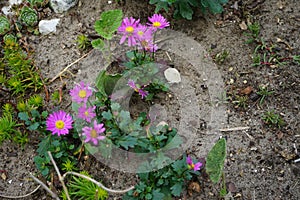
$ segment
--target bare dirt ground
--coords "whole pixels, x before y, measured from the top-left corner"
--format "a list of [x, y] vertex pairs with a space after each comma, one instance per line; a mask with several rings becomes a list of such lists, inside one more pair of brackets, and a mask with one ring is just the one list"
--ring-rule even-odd
[[[279, 66], [271, 66], [265, 65], [254, 67], [251, 57], [255, 48], [255, 44], [246, 44], [247, 37], [239, 25], [244, 21], [257, 22], [261, 25], [260, 35], [267, 43], [277, 45], [279, 54], [286, 57], [300, 54], [300, 4], [299, 0], [237, 1], [231, 0], [226, 6], [223, 15], [203, 15], [200, 11], [196, 11], [192, 21], [172, 19], [172, 13], [162, 13], [171, 21], [171, 29], [183, 33], [197, 41], [213, 58], [219, 53], [225, 50], [231, 55], [223, 62], [216, 65], [222, 76], [228, 98], [220, 97], [220, 104], [226, 108], [225, 122], [220, 124], [220, 128], [250, 127], [246, 130], [228, 131], [217, 131], [215, 135], [222, 135], [227, 137], [227, 156], [224, 169], [227, 183], [233, 183], [236, 188], [231, 189], [234, 199], [252, 200], [257, 199], [288, 199], [295, 200], [300, 199], [300, 163], [293, 163], [295, 159], [299, 158], [300, 144], [300, 72], [299, 64], [292, 62]], [[128, 0], [110, 4], [104, 0], [81, 0], [77, 6], [63, 14], [48, 13], [45, 19], [56, 18], [61, 18], [56, 34], [48, 36], [28, 36], [28, 42], [35, 51], [34, 57], [36, 64], [41, 70], [44, 77], [51, 79], [69, 64], [84, 55], [76, 46], [76, 39], [79, 34], [96, 35], [93, 26], [102, 11], [112, 9], [122, 9], [125, 16], [132, 16], [146, 22], [148, 17], [154, 13], [154, 7], [147, 4], [148, 1]], [[0, 146], [0, 170], [5, 169], [8, 173], [8, 177], [5, 181], [0, 178], [0, 192], [9, 195], [15, 196], [25, 194], [33, 190], [37, 186], [26, 178], [27, 171], [37, 172], [32, 158], [37, 144], [34, 137], [23, 151], [12, 143], [5, 143]], [[97, 179], [102, 180], [105, 185], [118, 189], [126, 188], [136, 183], [137, 179], [134, 175], [115, 171], [104, 166], [91, 157], [87, 162], [82, 164]], [[49, 86], [50, 92], [56, 90], [66, 83], [64, 94], [68, 94], [68, 90], [73, 87], [74, 81], [86, 78], [82, 72], [87, 64], [100, 67], [96, 60], [83, 60], [74, 65], [69, 70], [77, 76], [67, 75], [62, 82], [58, 80]], [[185, 193], [181, 199], [219, 199], [218, 193], [221, 185], [214, 185], [203, 176], [198, 178], [201, 184], [201, 192], [189, 196]], [[280, 128], [263, 124], [262, 115], [271, 109], [285, 120], [285, 125]], [[261, 106], [257, 99], [241, 92], [250, 85], [255, 94], [263, 84], [274, 93], [266, 98]], [[200, 145], [202, 138], [198, 138], [198, 142], [191, 147], [190, 151], [198, 157], [205, 157]], [[52, 199], [41, 189], [27, 199]], [[243, 106], [235, 105], [236, 95], [248, 96], [247, 104]], [[238, 9], [232, 7], [236, 1], [240, 3]], [[120, 199], [120, 196], [111, 195], [109, 199]], [[65, 105], [69, 105], [70, 101], [66, 96]], [[202, 88], [200, 82], [196, 88]], [[13, 180], [10, 184], [7, 180]], [[94, 58], [98, 55], [93, 54]]]

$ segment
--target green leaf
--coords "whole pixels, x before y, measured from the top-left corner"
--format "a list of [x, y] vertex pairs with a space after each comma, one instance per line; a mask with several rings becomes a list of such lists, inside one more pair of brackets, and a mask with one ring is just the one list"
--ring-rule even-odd
[[152, 199], [152, 194], [148, 193], [145, 195], [145, 199], [150, 200]]
[[112, 119], [112, 115], [110, 111], [103, 111], [105, 112], [101, 112], [103, 113], [101, 114], [103, 118], [107, 120], [111, 120]]
[[213, 183], [217, 183], [220, 179], [223, 171], [224, 163], [226, 155], [226, 140], [223, 138], [216, 143], [208, 154], [206, 162], [206, 171], [209, 175]]
[[43, 111], [41, 115], [43, 118], [47, 118], [48, 114], [48, 112], [47, 111]]
[[120, 25], [121, 25], [122, 21], [123, 14], [121, 10], [110, 10], [102, 13], [99, 20], [96, 21], [94, 27], [96, 32], [102, 37], [108, 40], [112, 39], [113, 33], [116, 32]]
[[37, 129], [39, 126], [39, 122], [36, 122], [34, 123], [28, 127], [28, 130], [32, 131], [37, 130]]
[[63, 153], [61, 150], [60, 152], [56, 153], [54, 157], [57, 158], [58, 158], [62, 157]]
[[180, 183], [177, 183], [171, 187], [171, 193], [175, 196], [180, 196], [181, 193], [183, 188], [183, 182], [178, 182]]
[[182, 139], [177, 133], [169, 143], [166, 143], [168, 144], [164, 147], [163, 148], [164, 150], [168, 150], [172, 149], [177, 148], [181, 145], [179, 144], [182, 144]]
[[156, 189], [152, 191], [153, 198], [154, 200], [163, 199], [165, 195], [164, 194], [160, 192], [160, 189]]
[[92, 40], [91, 43], [93, 48], [97, 49], [102, 51], [105, 50], [105, 44], [103, 40], [99, 38], [100, 39]]
[[39, 118], [40, 116], [39, 112], [36, 110], [31, 110], [31, 114], [33, 118]]
[[193, 11], [190, 5], [185, 1], [180, 1], [179, 6], [179, 10], [182, 17], [187, 19], [190, 20], [192, 19]]
[[129, 136], [123, 136], [123, 138], [122, 136], [118, 142], [119, 144], [127, 150], [128, 150], [129, 147], [133, 148], [136, 144], [137, 143], [137, 139], [133, 137]]
[[18, 115], [19, 119], [25, 121], [29, 120], [29, 116], [28, 116], [27, 112], [22, 112], [18, 113]]

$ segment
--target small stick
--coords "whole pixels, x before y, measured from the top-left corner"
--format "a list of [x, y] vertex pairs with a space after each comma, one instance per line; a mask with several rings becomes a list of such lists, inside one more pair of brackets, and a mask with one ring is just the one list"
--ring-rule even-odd
[[0, 197], [14, 199], [18, 199], [27, 197], [36, 192], [41, 186], [42, 185], [38, 185], [37, 188], [36, 188], [31, 192], [25, 195], [19, 196], [8, 196], [0, 194]]
[[170, 56], [166, 50], [165, 52], [169, 60], [172, 61], [171, 57]]
[[300, 158], [295, 160], [294, 159], [294, 163], [300, 162]]
[[245, 130], [250, 129], [250, 127], [233, 127], [235, 128], [231, 128], [219, 129], [219, 131], [224, 132], [234, 131]]
[[59, 77], [65, 72], [68, 71], [68, 67], [69, 68], [75, 64], [77, 63], [88, 55], [91, 51], [85, 54], [81, 57], [70, 64], [66, 67], [59, 73], [53, 78], [49, 81], [49, 83], [53, 82], [55, 80]]
[[31, 174], [33, 173], [29, 173], [29, 174], [33, 180], [42, 186], [52, 197], [53, 198], [57, 200], [59, 200], [59, 198], [53, 191], [52, 192], [50, 188], [37, 178], [36, 177]]
[[79, 173], [73, 172], [66, 172], [63, 176], [64, 179], [68, 174], [75, 175], [88, 180], [94, 183], [98, 186], [107, 191], [107, 192], [120, 194], [125, 193], [135, 188], [133, 187], [135, 186], [131, 186], [130, 188], [123, 190], [114, 190], [106, 187], [101, 183], [89, 177]]
[[63, 180], [64, 178], [62, 177], [58, 168], [55, 161], [54, 160], [50, 151], [48, 151], [48, 156], [49, 154], [50, 159], [53, 164], [58, 176], [61, 183], [63, 187], [65, 193], [68, 200], [71, 200], [69, 195], [68, 192], [67, 188]]

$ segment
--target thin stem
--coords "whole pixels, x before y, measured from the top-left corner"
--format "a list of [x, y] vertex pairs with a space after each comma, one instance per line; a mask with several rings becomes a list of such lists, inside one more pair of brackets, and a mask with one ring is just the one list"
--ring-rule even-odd
[[38, 186], [31, 192], [27, 194], [20, 196], [7, 196], [0, 193], [0, 197], [12, 199], [19, 199], [27, 197], [36, 192], [41, 186], [40, 184], [39, 186]]
[[53, 165], [58, 175], [60, 181], [63, 187], [65, 193], [68, 200], [71, 200], [69, 195], [68, 192], [67, 188], [63, 180], [63, 177], [62, 177], [58, 168], [55, 161], [54, 160], [50, 151], [48, 151], [48, 154], [52, 163], [53, 163]]
[[59, 200], [59, 197], [55, 193], [51, 191], [52, 190], [41, 181], [39, 179], [32, 175], [32, 173], [29, 173], [30, 177], [41, 186], [49, 193], [52, 197], [53, 198], [57, 200]]
[[106, 187], [101, 183], [89, 177], [79, 173], [73, 172], [67, 172], [63, 175], [63, 179], [69, 174], [77, 176], [88, 180], [94, 183], [98, 186], [107, 191], [107, 192], [119, 194], [125, 193], [135, 188], [133, 187], [135, 186], [131, 186], [130, 188], [123, 190], [114, 190]]

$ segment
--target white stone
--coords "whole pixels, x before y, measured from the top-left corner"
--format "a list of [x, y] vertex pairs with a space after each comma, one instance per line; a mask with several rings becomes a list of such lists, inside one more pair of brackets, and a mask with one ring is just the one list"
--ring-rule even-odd
[[55, 13], [62, 13], [68, 10], [72, 7], [73, 7], [77, 4], [78, 0], [50, 0], [50, 5], [52, 9], [53, 9]]
[[178, 70], [174, 68], [169, 68], [165, 70], [164, 73], [165, 77], [169, 83], [177, 83], [181, 82], [181, 78], [180, 74]]
[[39, 32], [44, 35], [51, 33], [55, 33], [56, 31], [56, 27], [58, 24], [60, 20], [61, 19], [53, 19], [49, 20], [41, 20], [39, 23]]
[[9, 0], [9, 4], [12, 5], [17, 5], [22, 3], [22, 0]]
[[3, 14], [7, 16], [8, 15], [10, 15], [14, 13], [11, 11], [11, 7], [9, 6], [5, 6], [0, 10], [4, 13]]

